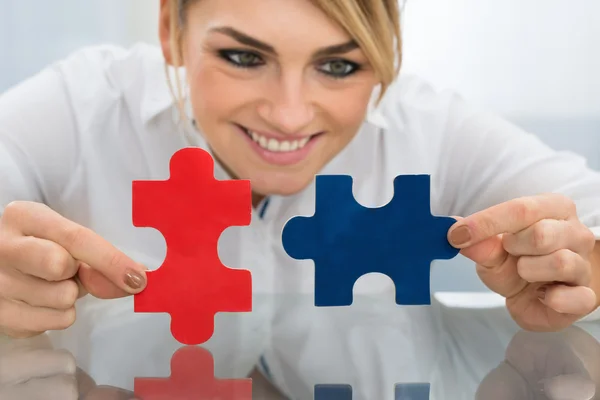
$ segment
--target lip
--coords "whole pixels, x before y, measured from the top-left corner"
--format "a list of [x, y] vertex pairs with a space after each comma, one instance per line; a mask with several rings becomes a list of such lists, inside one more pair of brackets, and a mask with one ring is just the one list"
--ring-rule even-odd
[[[307, 144], [301, 149], [289, 152], [272, 152], [262, 148], [246, 133], [246, 128], [241, 125], [234, 124], [239, 132], [245, 139], [253, 150], [265, 161], [270, 164], [281, 166], [288, 166], [296, 164], [306, 159], [316, 144], [321, 139], [322, 134], [313, 135]], [[281, 136], [276, 136], [255, 132], [261, 135], [279, 140], [300, 140], [307, 137], [305, 136], [291, 136], [282, 138]]]

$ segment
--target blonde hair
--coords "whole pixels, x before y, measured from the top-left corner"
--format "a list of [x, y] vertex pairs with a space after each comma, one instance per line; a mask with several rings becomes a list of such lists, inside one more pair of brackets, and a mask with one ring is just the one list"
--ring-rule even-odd
[[[400, 9], [398, 0], [309, 0], [318, 7], [330, 18], [348, 32], [352, 39], [356, 41], [369, 61], [381, 86], [379, 101], [383, 97], [386, 91], [398, 75], [402, 61], [402, 41], [400, 23]], [[200, 0], [169, 0], [171, 9], [171, 35], [172, 61], [175, 66], [182, 66], [182, 50], [181, 43], [186, 21], [186, 13], [190, 5]], [[177, 72], [175, 76], [178, 93], [177, 97], [180, 109], [183, 110], [183, 101], [181, 80]], [[168, 80], [173, 93], [172, 84]]]

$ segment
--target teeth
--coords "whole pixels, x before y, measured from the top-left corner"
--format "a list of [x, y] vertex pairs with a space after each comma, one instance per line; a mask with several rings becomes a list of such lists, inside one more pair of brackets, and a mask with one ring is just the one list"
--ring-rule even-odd
[[282, 141], [272, 138], [267, 138], [256, 133], [251, 131], [247, 131], [250, 137], [263, 148], [272, 152], [289, 152], [296, 151], [303, 148], [310, 141], [310, 136], [300, 140], [286, 141]]

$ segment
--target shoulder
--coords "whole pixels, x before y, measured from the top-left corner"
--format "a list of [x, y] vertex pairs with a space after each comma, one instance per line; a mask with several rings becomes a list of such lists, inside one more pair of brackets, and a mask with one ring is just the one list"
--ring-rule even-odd
[[113, 45], [100, 45], [81, 48], [53, 65], [57, 70], [65, 74], [65, 79], [80, 83], [101, 84], [108, 85], [116, 89], [124, 87], [124, 74], [130, 73], [126, 76], [129, 80], [143, 78], [143, 73], [148, 72], [148, 66], [162, 62], [162, 55], [157, 47], [141, 43], [130, 48], [126, 48]]
[[146, 44], [137, 44], [129, 49], [112, 45], [101, 45], [82, 48], [52, 66], [60, 75], [70, 99], [76, 115], [83, 119], [104, 118], [103, 112], [112, 109], [116, 102], [126, 105], [125, 109], [136, 119], [143, 118], [145, 111], [150, 107], [149, 102], [158, 101], [165, 105], [170, 99], [165, 77], [164, 60], [160, 48]]

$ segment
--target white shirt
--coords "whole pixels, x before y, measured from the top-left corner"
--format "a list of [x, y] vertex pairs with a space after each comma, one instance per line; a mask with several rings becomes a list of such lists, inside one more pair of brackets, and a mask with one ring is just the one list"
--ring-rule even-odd
[[[128, 50], [107, 46], [86, 48], [55, 64], [0, 97], [0, 209], [13, 200], [42, 201], [67, 218], [94, 230], [133, 258], [153, 269], [159, 267], [165, 255], [165, 241], [156, 230], [134, 228], [131, 216], [131, 181], [169, 179], [169, 158], [180, 148], [196, 146], [209, 150], [200, 132], [184, 131], [177, 123], [177, 111], [167, 86], [162, 55], [158, 48], [140, 45]], [[314, 272], [311, 261], [297, 261], [286, 255], [281, 244], [281, 229], [291, 216], [313, 214], [315, 194], [313, 185], [295, 196], [270, 198], [268, 205], [253, 211], [251, 227], [229, 228], [219, 242], [219, 255], [226, 266], [251, 270], [254, 300], [252, 313], [218, 314], [214, 337], [206, 344], [215, 358], [217, 376], [245, 376], [256, 364], [292, 398], [308, 398], [315, 383], [355, 383], [355, 398], [392, 398], [394, 382], [429, 382], [443, 352], [444, 308], [434, 300], [431, 307], [398, 307], [393, 304], [394, 289], [389, 279], [378, 275], [366, 275], [357, 282], [353, 307], [314, 308]], [[385, 205], [393, 196], [392, 180], [399, 174], [431, 174], [431, 211], [436, 216], [467, 215], [512, 198], [552, 191], [566, 194], [576, 202], [580, 219], [597, 233], [600, 225], [600, 175], [586, 167], [586, 161], [576, 154], [553, 151], [534, 136], [497, 117], [470, 107], [452, 92], [438, 92], [417, 77], [401, 75], [377, 109], [372, 109], [355, 139], [321, 173], [353, 175], [355, 199], [367, 207]], [[133, 371], [139, 376], [168, 376], [171, 352], [180, 346], [169, 334], [169, 315], [132, 313], [132, 298], [102, 301], [87, 296], [78, 305], [78, 321], [66, 332], [52, 332], [56, 344], [73, 350], [83, 368], [90, 371], [98, 382], [132, 388], [133, 378], [122, 371]], [[371, 298], [356, 299], [368, 291], [375, 299], [380, 292], [385, 299], [373, 306]], [[512, 322], [498, 318], [496, 332], [505, 329]], [[120, 358], [118, 354], [131, 354], [132, 342], [139, 357]], [[218, 179], [229, 178], [218, 164], [215, 173]]]

